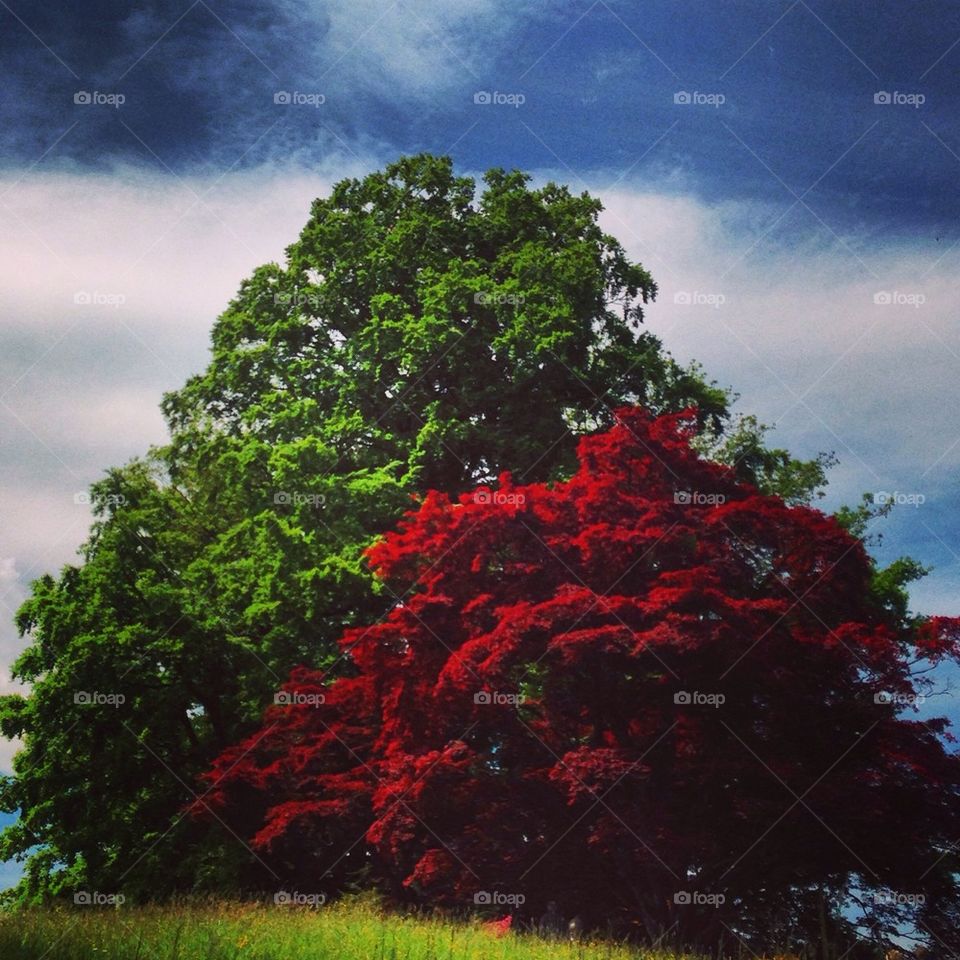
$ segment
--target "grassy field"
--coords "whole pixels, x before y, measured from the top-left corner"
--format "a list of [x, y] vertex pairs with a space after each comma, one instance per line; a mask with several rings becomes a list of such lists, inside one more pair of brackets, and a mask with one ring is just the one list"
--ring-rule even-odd
[[[368, 902], [343, 902], [314, 910], [270, 905], [232, 904], [152, 908], [79, 908], [0, 913], [0, 957], [4, 960], [335, 960], [548, 960], [636, 960], [654, 955], [607, 943], [548, 942], [532, 936], [513, 933], [499, 936], [481, 923], [459, 923], [386, 914]], [[671, 954], [657, 953], [656, 960], [671, 960]]]

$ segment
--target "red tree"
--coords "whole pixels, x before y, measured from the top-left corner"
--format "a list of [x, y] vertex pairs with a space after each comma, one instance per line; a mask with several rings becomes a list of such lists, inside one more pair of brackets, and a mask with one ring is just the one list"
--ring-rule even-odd
[[906, 709], [918, 686], [910, 665], [957, 656], [959, 631], [955, 620], [906, 621], [873, 589], [873, 565], [861, 542], [823, 513], [760, 494], [691, 449], [693, 419], [623, 410], [614, 429], [581, 441], [578, 472], [566, 483], [520, 487], [504, 474], [496, 491], [481, 489], [452, 501], [433, 492], [369, 553], [371, 564], [399, 600], [383, 622], [346, 632], [341, 643], [355, 674], [327, 685], [318, 673], [299, 668], [285, 687], [288, 703], [268, 709], [262, 730], [224, 754], [208, 775], [209, 802], [273, 864], [305, 882], [338, 884], [363, 873], [397, 893], [445, 904], [519, 904], [535, 912], [551, 899], [591, 921], [631, 922], [640, 933], [704, 946], [738, 935], [758, 944], [803, 940], [809, 917], [852, 896], [867, 906], [875, 930], [911, 912], [931, 937], [946, 941], [955, 916], [960, 761], [943, 746], [946, 720], [920, 720]]

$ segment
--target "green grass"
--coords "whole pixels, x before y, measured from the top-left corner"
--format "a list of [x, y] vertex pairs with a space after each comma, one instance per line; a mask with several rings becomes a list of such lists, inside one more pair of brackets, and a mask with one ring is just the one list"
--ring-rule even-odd
[[0, 956], [5, 960], [335, 960], [588, 960], [672, 960], [669, 953], [646, 953], [610, 943], [584, 943], [548, 942], [529, 935], [511, 933], [498, 938], [480, 924], [389, 914], [367, 901], [342, 902], [315, 910], [260, 904], [229, 903], [175, 907], [48, 909], [0, 913]]

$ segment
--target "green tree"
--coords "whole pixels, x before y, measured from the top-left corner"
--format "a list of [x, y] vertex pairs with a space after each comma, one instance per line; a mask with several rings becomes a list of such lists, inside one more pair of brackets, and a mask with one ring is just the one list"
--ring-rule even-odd
[[548, 481], [570, 473], [578, 435], [610, 425], [614, 407], [639, 402], [657, 413], [695, 405], [719, 452], [767, 487], [781, 485], [793, 500], [807, 498], [823, 479], [822, 463], [799, 464], [781, 451], [766, 451], [757, 429], [740, 423], [724, 448], [729, 396], [694, 369], [681, 368], [643, 326], [643, 308], [657, 293], [650, 275], [598, 226], [599, 201], [551, 183], [533, 190], [522, 173], [490, 170], [482, 187], [453, 173], [449, 159], [424, 156], [403, 159], [361, 180], [345, 180], [319, 201], [284, 263], [256, 269], [214, 326], [209, 367], [163, 401], [170, 444], [108, 475], [92, 489], [96, 518], [79, 564], [37, 581], [17, 620], [30, 641], [14, 672], [32, 686], [30, 696], [6, 696], [0, 705], [0, 731], [25, 739], [12, 776], [0, 788], [0, 808], [22, 814], [0, 837], [0, 858], [30, 856], [18, 897], [30, 901], [83, 886], [144, 898], [256, 879], [260, 866], [227, 830], [217, 833], [180, 814], [197, 793], [196, 777], [223, 748], [249, 733], [291, 668], [300, 663], [341, 671], [334, 644], [347, 625], [372, 621], [402, 599], [372, 581], [361, 552], [429, 487], [452, 493], [510, 469], [520, 482]]

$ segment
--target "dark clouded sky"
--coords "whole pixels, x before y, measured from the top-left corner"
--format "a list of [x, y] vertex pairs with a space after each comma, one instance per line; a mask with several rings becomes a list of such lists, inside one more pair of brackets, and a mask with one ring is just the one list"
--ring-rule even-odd
[[159, 397], [204, 364], [209, 326], [241, 280], [257, 263], [279, 258], [306, 218], [310, 200], [338, 178], [374, 169], [403, 152], [451, 153], [463, 173], [514, 166], [600, 194], [607, 208], [603, 223], [655, 274], [662, 291], [647, 320], [678, 358], [701, 360], [710, 375], [741, 392], [741, 409], [777, 426], [777, 441], [804, 456], [833, 449], [839, 457], [826, 507], [857, 501], [864, 490], [913, 496], [882, 525], [884, 560], [906, 552], [937, 568], [913, 593], [917, 609], [960, 614], [960, 344], [957, 302], [960, 289], [960, 83], [960, 4], [882, 0], [576, 0], [530, 3], [501, 0], [285, 0], [277, 2], [36, 3], [0, 0], [0, 55], [5, 68], [0, 101], [0, 261], [4, 268], [0, 370], [0, 600], [2, 659], [7, 664], [20, 646], [9, 618], [33, 578], [70, 560], [90, 518], [74, 496], [105, 469], [163, 439]]
[[[11, 3], [0, 15], [5, 82], [3, 113], [7, 165], [31, 164], [46, 151], [48, 160], [108, 169], [120, 159], [182, 173], [200, 168], [250, 167], [294, 155], [306, 164], [348, 152], [449, 151], [472, 169], [498, 164], [532, 169], [630, 170], [629, 183], [651, 175], [675, 178], [709, 200], [744, 198], [780, 201], [795, 191], [831, 223], [906, 231], [920, 228], [955, 236], [960, 116], [955, 104], [960, 64], [960, 6], [948, 3], [800, 0], [503, 2], [455, 0], [257, 3], [162, 0], [150, 3]], [[473, 95], [480, 90], [522, 95], [523, 105], [478, 109]], [[274, 104], [277, 91], [323, 95], [322, 106]], [[77, 91], [125, 97], [122, 107], [74, 104]], [[725, 98], [681, 110], [673, 96], [681, 91]], [[874, 102], [885, 91], [890, 103]]]

